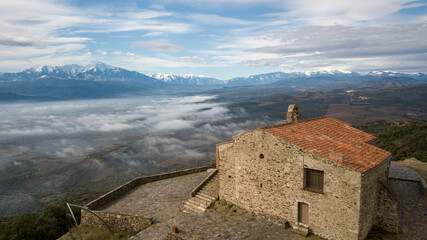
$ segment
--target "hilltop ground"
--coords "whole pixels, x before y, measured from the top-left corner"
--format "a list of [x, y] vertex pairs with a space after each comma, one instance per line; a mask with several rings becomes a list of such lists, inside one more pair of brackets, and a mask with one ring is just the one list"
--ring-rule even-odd
[[[216, 201], [205, 213], [198, 215], [192, 215], [181, 211], [181, 203], [187, 199], [192, 188], [198, 184], [208, 173], [202, 172], [163, 180], [146, 184], [138, 187], [119, 199], [105, 206], [103, 210], [112, 211], [122, 213], [144, 214], [148, 217], [153, 217], [153, 224], [130, 239], [134, 240], [145, 239], [173, 240], [189, 239], [197, 240], [208, 239], [232, 239], [236, 240], [245, 239], [288, 239], [292, 240], [301, 239], [323, 239], [312, 234], [307, 238], [294, 231], [284, 223], [280, 224], [276, 219], [270, 219], [261, 217], [224, 201]], [[408, 166], [420, 173], [424, 173], [427, 169], [427, 163], [422, 163], [412, 158], [393, 165], [391, 175], [391, 183], [402, 205], [400, 213], [402, 228], [402, 233], [397, 235], [373, 231], [368, 238], [373, 240], [386, 239], [422, 239], [427, 233], [427, 228], [425, 217], [427, 206], [426, 195], [423, 195], [419, 184], [410, 179], [419, 177], [415, 172], [402, 166]], [[172, 226], [177, 226], [180, 231], [176, 234], [172, 233]], [[60, 239], [68, 239], [66, 235]], [[399, 179], [395, 179], [396, 175]]]

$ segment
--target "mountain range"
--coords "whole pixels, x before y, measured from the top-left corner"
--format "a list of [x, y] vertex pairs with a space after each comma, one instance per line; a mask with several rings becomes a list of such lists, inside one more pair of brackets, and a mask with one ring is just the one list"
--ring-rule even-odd
[[228, 87], [255, 86], [260, 85], [270, 87], [298, 87], [307, 86], [327, 89], [344, 85], [352, 86], [362, 81], [364, 86], [369, 88], [369, 82], [376, 80], [376, 87], [384, 83], [393, 86], [421, 84], [427, 82], [427, 75], [420, 73], [409, 74], [386, 71], [378, 71], [361, 74], [354, 72], [333, 71], [299, 72], [288, 73], [282, 72], [276, 72], [235, 78], [227, 80], [220, 80], [202, 75], [184, 74], [146, 74], [100, 63], [84, 66], [74, 64], [54, 67], [48, 66], [27, 69], [21, 72], [13, 73], [0, 73], [0, 99], [19, 99], [21, 95], [23, 99], [36, 97], [61, 99], [80, 98], [101, 98], [131, 93], [146, 94], [161, 90], [172, 90], [199, 91], [205, 89], [214, 89]]

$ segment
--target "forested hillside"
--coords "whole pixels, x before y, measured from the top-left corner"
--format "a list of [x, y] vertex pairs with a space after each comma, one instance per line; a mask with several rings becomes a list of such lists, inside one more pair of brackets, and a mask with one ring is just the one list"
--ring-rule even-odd
[[354, 125], [356, 128], [376, 135], [377, 139], [374, 144], [383, 149], [390, 151], [393, 155], [392, 160], [403, 160], [409, 158], [414, 157], [423, 162], [427, 162], [427, 122], [423, 120], [417, 121], [400, 121], [396, 122], [378, 121]]

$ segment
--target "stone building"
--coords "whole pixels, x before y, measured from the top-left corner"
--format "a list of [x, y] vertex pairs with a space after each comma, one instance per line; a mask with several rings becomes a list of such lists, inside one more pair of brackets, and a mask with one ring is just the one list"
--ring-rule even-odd
[[368, 144], [376, 137], [351, 127], [349, 124], [327, 116], [304, 120], [300, 120], [301, 116], [297, 105], [289, 105], [286, 123], [262, 127], [234, 136], [231, 141], [217, 145], [217, 167], [219, 171], [219, 197], [260, 215], [270, 216], [288, 223], [294, 228], [306, 231], [310, 230], [315, 234], [328, 239], [364, 239], [373, 226], [392, 232], [397, 232], [399, 228], [398, 215], [398, 201], [388, 184], [388, 175], [391, 153]]

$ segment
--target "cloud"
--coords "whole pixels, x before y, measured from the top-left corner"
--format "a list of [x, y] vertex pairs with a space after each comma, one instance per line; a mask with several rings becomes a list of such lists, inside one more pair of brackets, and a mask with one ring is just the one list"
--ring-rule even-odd
[[413, 0], [384, 0], [370, 1], [348, 0], [339, 1], [339, 2], [332, 0], [323, 0], [319, 1], [313, 0], [305, 0], [301, 1], [287, 1], [289, 7], [289, 11], [285, 13], [289, 16], [295, 16], [301, 21], [303, 21], [308, 24], [319, 25], [347, 25], [356, 23], [362, 21], [369, 21], [379, 19], [391, 14], [412, 6], [407, 4], [413, 3]]
[[144, 37], [155, 37], [163, 35], [165, 35], [165, 33], [163, 32], [153, 32], [155, 31], [144, 34]]
[[[367, 65], [375, 63], [376, 67], [385, 68], [391, 68], [396, 66], [391, 66], [387, 60], [393, 59], [397, 60], [405, 56], [411, 55], [414, 56], [418, 55], [422, 56], [427, 53], [427, 44], [423, 39], [427, 38], [427, 26], [424, 24], [412, 24], [410, 25], [399, 25], [384, 27], [359, 27], [337, 26], [326, 27], [316, 26], [304, 27], [292, 31], [277, 33], [274, 44], [265, 47], [250, 49], [249, 51], [264, 53], [278, 54], [278, 57], [271, 59], [258, 59], [251, 62], [247, 61], [245, 63], [265, 65], [274, 64], [278, 65], [282, 63], [294, 63], [294, 67], [298, 67], [298, 65], [309, 67], [322, 67], [322, 62], [331, 64], [335, 62], [340, 65], [355, 66], [366, 63]], [[418, 65], [420, 65], [427, 60], [424, 55]], [[277, 39], [282, 41], [277, 45]], [[310, 66], [306, 64], [312, 63]]]
[[119, 105], [127, 100], [99, 100], [95, 106], [82, 102], [75, 101], [74, 104], [60, 103], [46, 104], [42, 106], [34, 105], [25, 105], [17, 109], [5, 107], [2, 111], [6, 114], [0, 127], [0, 140], [19, 136], [65, 135], [87, 133], [109, 133], [120, 132], [130, 130], [146, 131], [175, 130], [189, 128], [200, 122], [209, 120], [223, 119], [227, 118], [228, 109], [216, 103], [206, 103], [215, 96], [192, 96], [190, 97], [174, 98], [159, 100], [151, 100], [149, 105], [140, 104], [144, 102], [135, 101], [135, 103], [124, 108]]
[[168, 52], [177, 52], [181, 51], [185, 49], [184, 47], [179, 45], [170, 43], [166, 41], [138, 41], [140, 42], [136, 42], [132, 43], [132, 47], [144, 47], [149, 49], [153, 51]]
[[[4, 2], [0, 6], [0, 68], [8, 69], [17, 69], [27, 67], [40, 66], [38, 59], [42, 58], [50, 65], [58, 64], [58, 60], [67, 58], [74, 60], [64, 64], [77, 63], [87, 63], [93, 61], [95, 56], [87, 56], [87, 42], [91, 41], [96, 44], [92, 38], [85, 37], [86, 33], [108, 33], [138, 31], [173, 34], [192, 33], [196, 27], [191, 24], [180, 21], [174, 17], [174, 13], [161, 10], [152, 10], [125, 8], [114, 8], [106, 6], [97, 6], [97, 8], [86, 8], [49, 0], [43, 0], [35, 2], [23, 0]], [[105, 55], [106, 51], [101, 51], [100, 54]], [[91, 34], [91, 36], [98, 37], [97, 35]]]
[[152, 127], [156, 130], [177, 130], [182, 129], [189, 128], [193, 127], [193, 122], [191, 121], [178, 119], [174, 119], [176, 120], [164, 121], [160, 122], [153, 125]]
[[108, 53], [106, 51], [102, 50], [98, 50], [100, 49], [96, 50], [96, 52], [100, 54], [106, 56], [104, 55], [108, 55]]
[[[266, 30], [260, 31], [256, 34], [249, 32], [251, 36], [240, 33], [219, 45], [213, 50], [203, 51], [203, 54], [209, 54], [220, 61], [232, 64], [242, 64], [246, 66], [259, 68], [270, 67], [280, 67], [280, 70], [288, 72], [295, 71], [332, 70], [370, 71], [375, 70], [389, 70], [398, 69], [408, 72], [426, 71], [425, 67], [427, 48], [427, 44], [423, 39], [427, 38], [427, 25], [421, 23], [417, 24], [407, 24], [383, 26], [319, 26], [285, 27], [272, 30]], [[404, 60], [409, 57], [413, 58], [411, 62]]]
[[201, 60], [202, 59], [198, 56], [186, 56], [184, 57], [179, 57], [178, 59], [182, 61], [191, 62], [200, 62]]
[[19, 41], [7, 39], [0, 39], [0, 45], [9, 46], [17, 47], [15, 46], [21, 47], [32, 46], [33, 44], [32, 42], [26, 41]]
[[[171, 3], [177, 3], [184, 4], [201, 9], [217, 10], [226, 7], [230, 9], [238, 9], [266, 7], [277, 9], [277, 12], [265, 15], [274, 16], [288, 21], [303, 23], [311, 25], [343, 25], [353, 24], [359, 22], [380, 19], [405, 9], [425, 6], [426, 4], [411, 0], [383, 0], [371, 1], [349, 0], [342, 0], [338, 2], [334, 0], [302, 0], [298, 1], [290, 0], [238, 0], [234, 1], [220, 0], [196, 1], [190, 0], [161, 0], [156, 2]], [[218, 22], [222, 22], [222, 18], [220, 18]], [[202, 21], [204, 22], [203, 16], [201, 16]], [[215, 21], [210, 22], [215, 24]]]
[[176, 3], [183, 4], [200, 9], [222, 9], [226, 7], [230, 9], [250, 7], [259, 6], [276, 6], [284, 1], [276, 0], [235, 0], [231, 1], [223, 0], [208, 0], [204, 1], [184, 0], [160, 0], [155, 2], [164, 3], [167, 7], [167, 4]]
[[83, 156], [90, 151], [94, 149], [92, 147], [86, 148], [82, 147], [84, 146], [76, 145], [74, 145], [70, 144], [72, 145], [67, 145], [62, 148], [55, 153], [56, 156], [62, 158], [67, 158], [79, 156]]
[[249, 21], [236, 18], [220, 16], [215, 14], [191, 14], [185, 17], [187, 18], [194, 22], [205, 25], [218, 26], [222, 26], [227, 25], [225, 26], [236, 25], [247, 25], [254, 24], [254, 22]]

